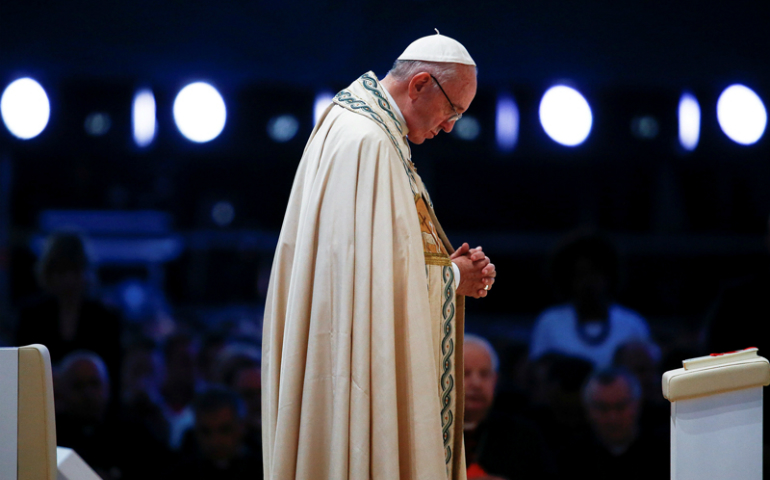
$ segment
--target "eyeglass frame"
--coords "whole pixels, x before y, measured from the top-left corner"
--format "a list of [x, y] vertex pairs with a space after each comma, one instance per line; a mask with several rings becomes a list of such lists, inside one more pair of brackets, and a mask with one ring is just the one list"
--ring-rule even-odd
[[458, 112], [455, 106], [448, 96], [443, 88], [439, 82], [434, 75], [429, 73], [429, 74], [444, 95], [450, 106], [454, 112], [454, 115], [450, 117], [447, 121], [453, 122], [457, 122], [462, 118], [462, 114]]

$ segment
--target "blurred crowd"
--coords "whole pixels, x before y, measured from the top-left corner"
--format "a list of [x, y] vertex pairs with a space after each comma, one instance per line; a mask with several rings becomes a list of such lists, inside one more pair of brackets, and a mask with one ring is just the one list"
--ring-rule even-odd
[[[682, 359], [707, 353], [756, 346], [762, 350], [764, 339], [746, 333], [740, 322], [757, 316], [770, 317], [770, 271], [759, 270], [757, 276], [727, 287], [704, 322], [702, 343], [686, 347], [658, 344], [642, 315], [616, 301], [622, 267], [616, 249], [602, 234], [581, 230], [567, 235], [554, 251], [548, 267], [558, 300], [537, 317], [528, 342], [466, 334], [464, 349], [465, 375], [465, 451], [469, 479], [557, 478], [580, 473], [594, 479], [669, 477], [669, 403], [661, 396], [661, 373], [681, 366]], [[126, 322], [121, 311], [92, 295], [93, 273], [86, 239], [78, 232], [57, 232], [49, 238], [35, 270], [42, 293], [20, 306], [14, 345], [41, 343], [49, 348], [54, 368], [57, 444], [75, 449], [105, 480], [171, 478], [204, 479], [262, 479], [261, 428], [261, 343], [259, 321], [194, 324], [166, 318], [142, 322]]]

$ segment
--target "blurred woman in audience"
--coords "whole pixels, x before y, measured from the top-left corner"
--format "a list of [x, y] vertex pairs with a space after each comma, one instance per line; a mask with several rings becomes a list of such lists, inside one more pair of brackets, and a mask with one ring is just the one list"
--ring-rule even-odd
[[[53, 234], [47, 239], [43, 252], [36, 266], [36, 275], [43, 293], [22, 307], [19, 312], [19, 322], [16, 337], [16, 345], [24, 345], [36, 343], [45, 345], [50, 352], [52, 362], [56, 363], [71, 352], [84, 349], [95, 352], [103, 359], [112, 378], [120, 378], [121, 348], [121, 321], [120, 314], [89, 294], [92, 274], [90, 256], [85, 238], [77, 232], [62, 231]], [[113, 395], [117, 393], [117, 381], [112, 390]]]
[[611, 365], [614, 353], [618, 346], [630, 340], [639, 339], [644, 340], [649, 338], [649, 329], [645, 320], [637, 313], [616, 303], [614, 299], [619, 280], [619, 258], [614, 246], [602, 236], [589, 232], [577, 232], [568, 236], [556, 251], [551, 262], [551, 275], [558, 292], [566, 302], [545, 310], [535, 322], [530, 347], [530, 359], [534, 360], [546, 353], [553, 352], [583, 358], [593, 363], [594, 367], [605, 368]]

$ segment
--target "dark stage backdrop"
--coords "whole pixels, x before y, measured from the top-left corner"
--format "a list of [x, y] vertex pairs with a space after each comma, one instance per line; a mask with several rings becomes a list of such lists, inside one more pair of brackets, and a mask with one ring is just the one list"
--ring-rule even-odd
[[[152, 209], [170, 212], [186, 247], [184, 253], [166, 266], [163, 289], [173, 305], [259, 304], [295, 167], [311, 127], [311, 101], [318, 90], [336, 91], [369, 69], [384, 76], [394, 58], [415, 38], [433, 33], [434, 28], [463, 42], [479, 64], [479, 94], [469, 113], [479, 120], [481, 137], [469, 143], [452, 134], [413, 149], [416, 165], [431, 190], [440, 218], [453, 240], [484, 244], [501, 273], [494, 297], [468, 305], [471, 320], [525, 326], [553, 300], [544, 269], [548, 254], [563, 233], [584, 224], [607, 231], [623, 253], [625, 270], [621, 300], [651, 319], [661, 336], [697, 330], [723, 282], [766, 267], [763, 239], [770, 207], [770, 162], [767, 138], [748, 148], [731, 143], [719, 130], [713, 111], [721, 89], [736, 81], [750, 86], [767, 101], [770, 97], [770, 35], [767, 3], [745, 0], [730, 2], [636, 2], [586, 1], [471, 2], [422, 0], [379, 2], [312, 1], [284, 2], [244, 1], [215, 2], [198, 0], [101, 2], [74, 0], [66, 2], [3, 2], [0, 6], [0, 86], [28, 74], [49, 88], [52, 103], [51, 124], [40, 138], [21, 143], [0, 127], [0, 153], [12, 166], [10, 225], [11, 300], [15, 304], [34, 290], [30, 238], [39, 231], [38, 214], [45, 209]], [[546, 87], [565, 79], [580, 89], [593, 105], [595, 122], [590, 139], [575, 150], [557, 146], [546, 137], [536, 118], [539, 99]], [[221, 138], [196, 146], [183, 140], [172, 124], [170, 104], [181, 85], [201, 78], [216, 84], [228, 103], [228, 124]], [[152, 87], [158, 103], [158, 139], [143, 151], [132, 145], [129, 123], [131, 97], [137, 87]], [[519, 105], [521, 126], [516, 150], [500, 153], [494, 142], [494, 104], [500, 91], [511, 93]], [[683, 90], [693, 91], [701, 103], [703, 118], [699, 147], [689, 154], [677, 146], [676, 105]], [[273, 143], [264, 133], [270, 116], [291, 111], [301, 120], [297, 138], [284, 144]], [[85, 116], [93, 109], [112, 113], [112, 131], [100, 139], [86, 136], [82, 127]], [[210, 209], [219, 200], [229, 200], [237, 214], [227, 229], [212, 224]], [[651, 115], [657, 119], [660, 134], [653, 139], [641, 139], [632, 132], [633, 119]], [[104, 282], [120, 280], [122, 272], [106, 269]]]

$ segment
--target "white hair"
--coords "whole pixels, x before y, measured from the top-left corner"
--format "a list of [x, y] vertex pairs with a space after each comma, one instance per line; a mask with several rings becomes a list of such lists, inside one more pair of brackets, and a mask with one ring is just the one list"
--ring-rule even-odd
[[489, 341], [482, 337], [474, 334], [466, 333], [464, 336], [464, 345], [468, 345], [471, 344], [479, 346], [485, 349], [489, 355], [491, 360], [493, 371], [497, 373], [499, 370], [499, 359], [497, 354], [495, 350]]
[[419, 72], [427, 72], [435, 76], [441, 82], [445, 82], [450, 80], [459, 76], [459, 69], [466, 66], [455, 63], [447, 63], [431, 62], [412, 60], [396, 60], [388, 74], [400, 81], [407, 81]]
[[105, 384], [109, 383], [110, 379], [106, 365], [102, 358], [97, 354], [91, 351], [85, 350], [76, 350], [67, 355], [60, 361], [56, 370], [61, 375], [67, 375], [72, 367], [78, 362], [85, 361], [92, 363], [97, 369]]

